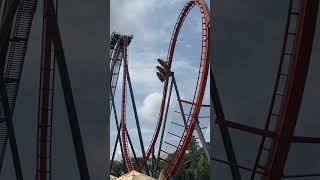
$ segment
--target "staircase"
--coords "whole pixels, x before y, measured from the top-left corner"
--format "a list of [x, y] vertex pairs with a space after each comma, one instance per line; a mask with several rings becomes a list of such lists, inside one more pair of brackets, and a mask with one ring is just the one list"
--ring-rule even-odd
[[[21, 0], [18, 8], [17, 13], [13, 27], [13, 31], [9, 40], [9, 46], [8, 53], [6, 58], [6, 62], [4, 75], [9, 105], [12, 114], [13, 114], [20, 81], [28, 42], [29, 36], [34, 14], [36, 9], [37, 4], [37, 0]], [[2, 167], [4, 157], [8, 138], [6, 123], [4, 120], [4, 115], [2, 103], [0, 103], [0, 172]]]

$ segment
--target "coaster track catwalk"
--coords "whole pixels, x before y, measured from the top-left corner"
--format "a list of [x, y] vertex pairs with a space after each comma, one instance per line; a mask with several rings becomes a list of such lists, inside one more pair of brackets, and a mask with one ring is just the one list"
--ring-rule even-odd
[[[160, 66], [156, 66], [159, 72], [155, 73], [163, 84], [163, 93], [160, 108], [159, 115], [154, 133], [151, 141], [146, 152], [144, 152], [143, 140], [141, 135], [139, 122], [134, 100], [127, 62], [128, 60], [128, 45], [131, 39], [130, 36], [121, 35], [117, 33], [112, 33], [110, 47], [111, 50], [110, 55], [111, 59], [110, 63], [110, 67], [112, 75], [111, 82], [111, 94], [110, 101], [113, 111], [118, 131], [111, 162], [113, 162], [118, 141], [120, 144], [123, 162], [125, 162], [127, 170], [130, 171], [134, 169], [140, 172], [144, 166], [147, 174], [151, 173], [152, 176], [157, 176], [159, 168], [159, 160], [167, 163], [163, 172], [164, 177], [167, 179], [176, 174], [184, 163], [183, 158], [190, 142], [194, 131], [196, 129], [202, 144], [209, 159], [209, 154], [206, 145], [199, 123], [199, 114], [202, 107], [209, 107], [209, 105], [203, 105], [202, 103], [205, 91], [208, 75], [209, 66], [210, 30], [210, 19], [209, 10], [204, 0], [189, 0], [182, 10], [175, 25], [174, 30], [172, 35], [166, 60], [158, 59]], [[201, 15], [202, 42], [201, 51], [201, 56], [199, 59], [199, 66], [196, 84], [195, 86], [193, 99], [188, 101], [181, 98], [179, 92], [175, 76], [171, 69], [174, 64], [174, 53], [176, 44], [180, 30], [188, 14], [195, 6], [199, 7]], [[172, 153], [162, 147], [162, 143], [170, 144], [163, 139], [166, 125], [166, 121], [169, 107], [171, 94], [174, 88], [176, 95], [180, 110], [183, 122], [181, 135], [168, 132], [167, 136], [179, 137], [178, 144], [171, 144], [175, 149]], [[127, 92], [126, 94], [127, 81], [129, 86], [136, 122], [143, 158], [141, 162], [136, 161], [136, 155], [129, 136], [126, 125], [126, 112]], [[114, 99], [117, 82], [119, 75], [121, 63], [123, 64], [122, 97], [121, 95], [121, 122], [119, 126]], [[155, 150], [155, 145], [159, 138], [161, 127], [162, 129], [158, 153], [155, 163], [149, 172], [148, 160], [152, 154], [153, 157]], [[127, 142], [127, 138], [134, 156], [137, 166], [133, 167], [130, 157]], [[187, 104], [191, 105], [189, 113], [185, 114], [184, 109], [182, 104]], [[164, 156], [168, 156], [170, 152], [170, 162], [166, 161]], [[178, 124], [173, 122], [173, 124]]]
[[[4, 94], [6, 94], [8, 98], [1, 97], [2, 102], [0, 106], [1, 119], [0, 122], [0, 172], [1, 172], [8, 139], [9, 137], [12, 154], [14, 159], [15, 168], [17, 179], [23, 179], [17, 147], [13, 147], [12, 142], [14, 138], [14, 132], [9, 133], [13, 126], [9, 130], [8, 124], [12, 117], [14, 110], [22, 72], [30, 31], [34, 13], [37, 5], [37, 1], [23, 0], [21, 1], [7, 1], [4, 4], [4, 15], [1, 24], [1, 30], [7, 29], [1, 32], [1, 48], [0, 52], [1, 74], [4, 74], [3, 80], [6, 91]], [[8, 108], [10, 112], [10, 118], [6, 120], [7, 116], [4, 108]], [[5, 107], [5, 102], [7, 98], [8, 102], [8, 107]], [[16, 12], [15, 20], [14, 20], [15, 10]]]
[[[116, 127], [117, 125], [118, 132], [112, 157], [111, 162], [113, 162], [117, 145], [119, 141], [122, 154], [122, 156], [127, 168], [130, 172], [133, 169], [132, 163], [130, 158], [127, 140], [129, 141], [131, 149], [134, 155], [137, 164], [137, 159], [126, 125], [127, 88], [127, 84], [129, 87], [130, 96], [131, 98], [138, 131], [140, 143], [142, 151], [142, 157], [145, 153], [144, 149], [142, 136], [139, 123], [138, 116], [135, 104], [133, 91], [129, 73], [128, 66], [128, 46], [132, 40], [132, 36], [121, 35], [117, 33], [112, 33], [111, 37], [110, 50], [111, 50], [110, 55], [111, 58], [110, 65], [112, 75], [111, 82], [111, 94], [110, 98], [111, 108], [115, 117]], [[123, 72], [122, 88], [121, 109], [121, 118], [120, 127], [119, 125], [114, 98], [122, 61], [124, 61]], [[146, 166], [147, 173], [149, 171]], [[121, 136], [119, 135], [121, 130]]]
[[261, 179], [266, 180], [279, 180], [283, 178], [296, 178], [313, 177], [320, 176], [320, 173], [290, 174], [285, 174], [284, 170], [287, 160], [291, 143], [320, 143], [320, 137], [306, 137], [294, 136], [294, 133], [298, 117], [310, 62], [317, 19], [319, 0], [289, 0], [289, 5], [286, 25], [278, 69], [270, 106], [264, 129], [257, 128], [227, 120], [224, 117], [223, 111], [217, 88], [214, 80], [213, 73], [211, 73], [211, 94], [212, 100], [217, 117], [215, 122], [219, 125], [220, 130], [228, 132], [229, 128], [235, 129], [261, 137], [259, 149], [253, 167], [246, 167], [238, 164], [236, 159], [230, 159], [231, 155], [235, 157], [234, 152], [230, 152], [230, 148], [227, 144], [232, 146], [230, 136], [226, 138], [222, 137], [228, 157], [228, 161], [211, 156], [211, 160], [226, 164], [230, 166], [233, 179], [238, 180], [242, 179], [238, 169], [251, 172], [250, 180], [254, 180], [256, 174], [260, 175]]
[[[135, 152], [129, 135], [127, 129], [125, 125], [126, 115], [127, 84], [128, 82], [131, 97], [134, 107], [134, 111], [138, 130], [140, 143], [141, 144], [142, 152], [144, 155], [144, 150], [142, 137], [139, 124], [138, 118], [134, 101], [133, 90], [132, 90], [130, 78], [127, 61], [128, 61], [128, 46], [132, 40], [132, 36], [121, 35], [117, 33], [112, 33], [110, 47], [110, 58], [111, 56], [110, 66], [112, 75], [111, 82], [111, 97], [110, 95], [111, 110], [113, 110], [116, 124], [118, 131], [117, 137], [113, 153], [111, 162], [113, 162], [117, 145], [119, 141], [121, 149], [123, 159], [126, 164], [128, 169], [132, 170], [132, 165], [130, 157], [127, 143], [127, 139], [134, 154], [135, 160], [137, 160]], [[121, 118], [120, 127], [119, 125], [114, 98], [122, 61], [125, 61], [123, 70], [122, 91], [121, 114]], [[120, 136], [120, 131], [122, 132]]]
[[[44, 0], [43, 3], [44, 10], [43, 15], [42, 48], [40, 72], [39, 91], [38, 119], [37, 132], [36, 173], [36, 180], [49, 180], [52, 176], [51, 157], [52, 127], [54, 82], [55, 62], [58, 68], [64, 96], [69, 123], [80, 176], [81, 180], [88, 180], [90, 179], [85, 156], [80, 129], [71, 87], [67, 65], [57, 19], [56, 8], [58, 1], [48, 0]], [[12, 115], [13, 115], [24, 63], [32, 23], [34, 14], [37, 7], [38, 0], [5, 0], [3, 10], [3, 16], [0, 29], [0, 89], [1, 93], [0, 114], [0, 173], [2, 168], [7, 142], [9, 139], [11, 149], [16, 178], [18, 180], [23, 180], [18, 149], [12, 122]]]

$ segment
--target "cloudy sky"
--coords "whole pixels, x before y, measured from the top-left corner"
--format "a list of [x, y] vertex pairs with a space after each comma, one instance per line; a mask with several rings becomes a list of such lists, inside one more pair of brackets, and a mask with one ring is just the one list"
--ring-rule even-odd
[[[137, 106], [144, 142], [146, 149], [149, 144], [154, 131], [158, 116], [160, 103], [162, 96], [162, 85], [156, 75], [157, 58], [166, 58], [169, 44], [172, 32], [177, 19], [187, 0], [166, 0], [158, 1], [152, 0], [148, 1], [142, 0], [111, 0], [111, 17], [110, 32], [114, 31], [128, 35], [133, 34], [133, 39], [129, 47], [129, 69]], [[195, 7], [190, 13], [179, 35], [174, 60], [173, 70], [175, 73], [181, 98], [188, 100], [192, 100], [196, 77], [199, 64], [201, 41], [201, 21], [199, 8]], [[128, 103], [127, 116], [128, 128], [130, 135], [135, 143], [137, 154], [141, 156], [141, 152], [137, 137], [136, 127], [134, 121], [131, 103]], [[114, 120], [112, 114], [111, 123], [111, 144], [110, 149], [113, 150], [115, 138], [117, 133], [115, 127]], [[172, 121], [179, 116], [172, 111], [178, 110], [177, 104], [173, 104], [167, 120]], [[121, 87], [119, 82], [116, 96], [118, 107], [118, 117], [120, 116], [119, 91]], [[204, 104], [209, 104], [209, 91], [207, 91], [204, 102]], [[208, 119], [204, 119], [201, 123], [202, 127], [208, 126]], [[121, 155], [118, 148], [116, 159], [120, 159]], [[202, 114], [209, 114], [209, 110], [203, 110]], [[122, 75], [120, 74], [119, 81], [122, 82]], [[208, 136], [208, 129], [203, 131]], [[173, 101], [175, 101], [175, 95], [173, 95]], [[166, 127], [170, 130], [170, 126]], [[207, 2], [209, 7], [209, 0]], [[207, 86], [209, 89], [209, 82]]]
[[[280, 51], [288, 0], [281, 1], [275, 0], [262, 1], [242, 0], [213, 0], [214, 34], [214, 70], [222, 102], [227, 119], [245, 123], [258, 127], [262, 127], [266, 117], [266, 111], [269, 105]], [[80, 124], [90, 172], [92, 179], [102, 179], [105, 171], [106, 134], [105, 123], [105, 81], [106, 55], [105, 48], [107, 44], [105, 39], [106, 33], [106, 1], [97, 0], [93, 1], [74, 0], [59, 2], [59, 23], [62, 36]], [[111, 0], [111, 30], [127, 34], [133, 34], [134, 38], [129, 49], [129, 66], [145, 140], [147, 146], [154, 128], [157, 115], [157, 104], [150, 103], [159, 101], [161, 90], [161, 85], [155, 74], [156, 58], [165, 58], [172, 30], [178, 15], [187, 0], [163, 0], [159, 1], [151, 0], [146, 1], [142, 0]], [[23, 171], [26, 179], [34, 179], [35, 172], [36, 133], [39, 67], [41, 40], [41, 29], [42, 1], [39, 1], [38, 7], [33, 25], [19, 93], [14, 116], [14, 122]], [[54, 151], [53, 155], [54, 179], [79, 179], [62, 93], [59, 78], [57, 78], [55, 107], [56, 114], [54, 123], [53, 142]], [[320, 62], [319, 57], [319, 28], [317, 28], [312, 58], [303, 101], [295, 135], [319, 136], [319, 126], [320, 86], [318, 82]], [[176, 63], [186, 63], [175, 67], [188, 68], [193, 66], [192, 57], [198, 57], [200, 39], [199, 32], [199, 15], [196, 8], [188, 18], [182, 30], [176, 52]], [[320, 150], [319, 145], [293, 145], [290, 151], [286, 173], [291, 174], [302, 172], [319, 172], [320, 166], [320, 158], [316, 156]], [[257, 139], [249, 135], [232, 130], [231, 134], [240, 165], [250, 165], [256, 152]], [[9, 180], [14, 180], [12, 160], [8, 148], [2, 171], [1, 178]], [[228, 167], [217, 163], [214, 170], [215, 178], [227, 180], [231, 179]], [[214, 151], [217, 157], [225, 158], [219, 132], [216, 127], [215, 134]], [[186, 91], [185, 97], [190, 97], [183, 86], [188, 86], [187, 82], [179, 80], [179, 88]], [[189, 68], [178, 71], [188, 75], [193, 72]], [[114, 131], [111, 131], [111, 144], [114, 137]], [[243, 178], [247, 177], [248, 173], [243, 172]], [[308, 180], [314, 180], [318, 178], [304, 178]], [[128, 116], [132, 117], [132, 113], [128, 112]]]

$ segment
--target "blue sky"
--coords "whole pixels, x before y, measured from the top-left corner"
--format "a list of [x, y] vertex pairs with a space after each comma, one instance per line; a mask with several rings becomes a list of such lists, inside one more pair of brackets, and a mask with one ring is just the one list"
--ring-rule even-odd
[[[170, 39], [174, 26], [182, 8], [186, 5], [187, 0], [164, 0], [160, 1], [150, 0], [111, 0], [111, 21], [110, 32], [115, 31], [124, 34], [133, 34], [133, 39], [129, 47], [129, 69], [137, 106], [144, 141], [145, 149], [147, 149], [154, 131], [159, 111], [159, 106], [162, 95], [162, 84], [158, 79], [156, 75], [157, 58], [166, 58]], [[174, 58], [174, 70], [182, 99], [192, 100], [193, 92], [197, 74], [200, 56], [201, 38], [201, 22], [199, 8], [195, 7], [188, 16], [179, 35]], [[138, 155], [141, 154], [137, 139], [137, 134], [131, 103], [128, 103], [127, 114], [127, 128], [133, 140]], [[112, 152], [116, 135], [116, 131], [113, 114], [111, 116], [111, 150]], [[179, 109], [174, 102], [167, 121], [176, 120], [176, 115], [172, 112]], [[204, 104], [209, 104], [209, 83], [208, 81]], [[118, 100], [120, 96], [121, 83], [119, 83], [117, 89], [116, 98]], [[120, 101], [116, 100], [118, 116], [120, 116]], [[208, 126], [208, 119], [203, 119], [200, 126]], [[204, 109], [201, 114], [209, 116], [209, 111]], [[118, 149], [116, 158], [119, 159], [121, 154]], [[209, 130], [204, 130], [204, 133], [208, 138]], [[122, 80], [122, 76], [120, 73], [119, 82]], [[209, 8], [210, 6], [209, 1], [207, 1]]]

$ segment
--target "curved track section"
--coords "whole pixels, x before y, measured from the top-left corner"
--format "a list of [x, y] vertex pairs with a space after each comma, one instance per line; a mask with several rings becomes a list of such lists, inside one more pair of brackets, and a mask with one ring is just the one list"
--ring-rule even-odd
[[114, 96], [115, 94], [115, 92], [117, 84], [119, 73], [122, 60], [121, 62], [121, 60], [122, 58], [119, 59], [120, 49], [119, 44], [120, 40], [118, 40], [112, 52], [111, 53], [111, 60], [110, 65], [112, 75], [111, 82], [111, 92]]
[[[293, 14], [294, 8], [294, 0], [290, 0], [289, 3], [288, 11], [285, 29], [285, 34], [283, 42], [282, 47], [278, 69], [275, 83], [273, 92], [269, 109], [266, 122], [265, 125], [264, 130], [269, 130], [273, 127], [270, 127], [272, 123], [273, 122], [271, 122], [273, 118], [277, 118], [278, 114], [274, 112], [276, 108], [276, 105], [277, 101], [282, 101], [279, 103], [282, 103], [283, 99], [284, 85], [281, 86], [281, 84], [287, 84], [288, 68], [285, 64], [285, 59], [289, 59], [290, 60], [292, 53], [286, 53], [287, 49], [288, 49], [289, 43], [288, 41], [291, 39], [291, 41], [296, 41], [296, 36], [292, 33], [290, 31], [290, 25], [294, 27], [297, 26], [297, 22], [294, 19], [297, 14]], [[255, 171], [257, 170], [259, 165], [261, 168], [260, 161], [263, 150], [266, 149], [265, 144], [267, 140], [265, 136], [263, 136], [260, 142], [258, 153], [255, 161], [254, 170]], [[254, 171], [251, 176], [251, 180], [253, 180], [255, 175]], [[281, 92], [282, 90], [282, 93], [278, 93]]]
[[127, 135], [126, 120], [126, 114], [127, 88], [127, 84], [128, 76], [127, 78], [128, 66], [127, 62], [128, 54], [127, 56], [128, 47], [132, 39], [132, 35], [130, 36], [124, 35], [118, 34], [120, 33], [113, 32], [111, 36], [110, 50], [110, 70], [112, 74], [111, 83], [111, 92], [112, 94], [110, 98], [111, 110], [113, 106], [112, 98], [115, 98], [116, 89], [120, 72], [121, 65], [123, 64], [123, 78], [122, 82], [121, 105], [121, 116], [120, 127], [117, 120], [116, 124], [119, 129], [119, 133], [121, 132], [121, 135], [119, 134], [121, 151], [123, 159], [126, 164], [127, 168], [129, 171], [133, 170], [132, 162], [131, 161], [128, 146], [127, 140], [131, 141]]
[[127, 36], [123, 36], [123, 43], [124, 53], [123, 74], [122, 89], [122, 93], [121, 112], [121, 124], [122, 146], [125, 160], [128, 171], [129, 172], [133, 170], [132, 162], [131, 161], [128, 146], [127, 142], [126, 129], [126, 109], [127, 89], [127, 80], [128, 58], [127, 50], [128, 44], [128, 38]]
[[[111, 59], [110, 60], [110, 71], [112, 75], [111, 82], [111, 91], [114, 97], [116, 90], [116, 88], [118, 80], [120, 69], [123, 57], [123, 35], [113, 32], [111, 36], [111, 40], [110, 51], [111, 49], [110, 55]], [[128, 38], [128, 45], [129, 45], [132, 39], [132, 36], [127, 36]]]
[[[289, 28], [285, 35], [285, 42], [288, 41], [289, 36], [293, 36], [293, 40], [291, 48], [287, 43], [282, 51], [282, 56], [288, 56], [289, 63], [284, 88], [280, 93], [278, 90], [276, 95], [282, 97], [281, 101], [281, 105], [278, 113], [273, 112], [272, 115], [276, 117], [275, 131], [278, 137], [273, 139], [267, 159], [267, 161], [263, 169], [266, 173], [263, 179], [281, 179], [288, 155], [292, 138], [293, 137], [298, 117], [303, 95], [311, 57], [318, 12], [319, 0], [301, 0], [297, 9], [290, 9], [288, 16], [296, 16], [296, 21], [295, 28]], [[279, 73], [283, 75], [283, 71]], [[270, 108], [270, 112], [272, 112], [272, 108]]]
[[[205, 90], [207, 80], [209, 65], [209, 50], [210, 44], [209, 40], [210, 26], [210, 15], [209, 10], [204, 0], [190, 0], [185, 6], [182, 10], [179, 16], [177, 21], [172, 35], [168, 52], [167, 59], [168, 70], [170, 71], [173, 61], [173, 57], [178, 36], [185, 19], [190, 11], [194, 6], [199, 6], [202, 18], [202, 43], [200, 64], [197, 84], [194, 97], [192, 102], [193, 106], [189, 117], [191, 117], [188, 122], [180, 142], [172, 158], [172, 160], [167, 167], [164, 174], [167, 179], [174, 174], [180, 164], [189, 143], [191, 139], [200, 111]], [[160, 111], [155, 131], [143, 162], [137, 167], [139, 172], [150, 156], [154, 149], [154, 147], [158, 138], [161, 127], [164, 117], [164, 112], [165, 108], [168, 104], [166, 102], [168, 90], [168, 79], [164, 83], [163, 91], [163, 95], [160, 108]]]
[[122, 61], [122, 51], [123, 49], [122, 44], [122, 40], [121, 35], [116, 33], [112, 33], [111, 39], [111, 43], [110, 48], [111, 49], [110, 56], [111, 57], [110, 64], [110, 72], [112, 73], [111, 84], [111, 91], [114, 97], [115, 94], [118, 78], [121, 65]]

